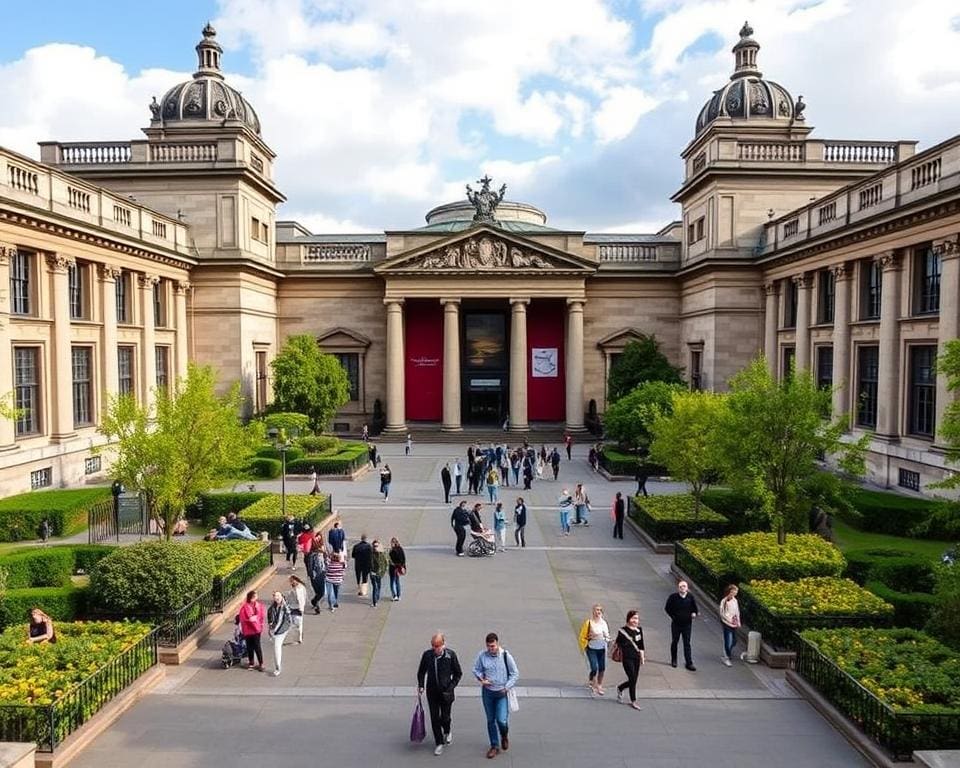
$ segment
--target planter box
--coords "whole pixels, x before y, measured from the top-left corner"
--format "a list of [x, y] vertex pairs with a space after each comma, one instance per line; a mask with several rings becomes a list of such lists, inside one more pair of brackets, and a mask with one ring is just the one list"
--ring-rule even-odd
[[688, 538], [716, 538], [725, 534], [728, 524], [727, 520], [704, 505], [701, 505], [702, 519], [663, 519], [652, 514], [643, 506], [645, 502], [653, 504], [660, 498], [676, 498], [672, 497], [654, 497], [649, 501], [645, 498], [628, 497], [628, 514], [649, 536], [656, 544], [668, 544]]

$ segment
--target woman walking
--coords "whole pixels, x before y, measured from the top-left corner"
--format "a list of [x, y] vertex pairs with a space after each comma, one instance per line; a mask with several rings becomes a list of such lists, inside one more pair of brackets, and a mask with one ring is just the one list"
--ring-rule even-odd
[[314, 594], [310, 601], [316, 615], [320, 613], [319, 603], [324, 599], [325, 591], [325, 573], [326, 565], [322, 532], [317, 532], [314, 536], [310, 552], [305, 557], [306, 572], [310, 581]]
[[385, 504], [388, 500], [390, 488], [392, 480], [392, 473], [388, 464], [384, 464], [384, 466], [380, 471], [380, 491], [384, 496], [383, 501]]
[[406, 562], [405, 553], [397, 538], [393, 536], [390, 543], [391, 545], [388, 553], [390, 588], [393, 601], [399, 601], [401, 597], [401, 578], [406, 572]]
[[[248, 670], [256, 669], [260, 671], [264, 670], [261, 636], [266, 618], [266, 612], [263, 604], [259, 602], [256, 590], [250, 590], [246, 595], [245, 601], [241, 607], [238, 614], [240, 630], [246, 644], [248, 661]], [[256, 655], [257, 667], [254, 666], [254, 659]]]
[[645, 663], [643, 632], [639, 625], [639, 615], [637, 610], [631, 610], [627, 612], [625, 625], [619, 629], [614, 642], [619, 652], [620, 658], [627, 680], [617, 686], [618, 696], [618, 702], [623, 702], [623, 690], [629, 689], [631, 706], [639, 711], [641, 707], [636, 700], [636, 685], [639, 673], [639, 667]]
[[492, 463], [486, 475], [486, 484], [489, 500], [491, 503], [497, 501], [499, 497], [498, 493], [500, 481], [498, 471]]
[[612, 512], [614, 523], [613, 534], [613, 538], [623, 540], [623, 528], [625, 513], [625, 509], [626, 505], [621, 492], [617, 492], [613, 505]]
[[294, 627], [298, 630], [298, 638], [297, 643], [301, 644], [303, 640], [303, 618], [307, 597], [306, 585], [300, 578], [295, 575], [290, 575], [289, 580], [291, 589], [289, 598], [287, 602], [290, 608], [291, 619]]
[[498, 544], [499, 551], [504, 552], [506, 548], [506, 531], [507, 523], [505, 514], [502, 508], [502, 503], [498, 501], [496, 504], [494, 514], [494, 528]]
[[560, 517], [561, 535], [569, 536], [571, 528], [569, 519], [570, 509], [573, 504], [573, 498], [567, 489], [563, 489], [558, 501]]
[[737, 585], [728, 585], [719, 606], [723, 633], [723, 654], [721, 658], [722, 663], [728, 667], [732, 666], [731, 658], [732, 650], [736, 644], [737, 636], [736, 630], [740, 627], [740, 612], [737, 598], [738, 590]]
[[326, 590], [326, 594], [329, 610], [334, 613], [339, 606], [338, 602], [340, 586], [342, 585], [346, 566], [345, 561], [344, 552], [332, 552], [327, 560], [325, 580]]
[[581, 650], [586, 653], [590, 668], [588, 685], [594, 693], [603, 696], [605, 692], [602, 686], [605, 672], [605, 661], [607, 648], [610, 638], [608, 626], [603, 616], [603, 607], [598, 604], [593, 606], [591, 616], [582, 624], [579, 637]]
[[283, 642], [291, 625], [291, 612], [281, 592], [276, 590], [273, 595], [273, 601], [267, 611], [268, 632], [272, 640], [273, 646], [274, 667], [273, 676], [279, 676], [281, 672], [282, 660], [282, 650]]
[[287, 563], [291, 564], [291, 570], [296, 570], [298, 551], [297, 544], [297, 540], [300, 533], [299, 526], [295, 520], [293, 515], [288, 514], [281, 525], [280, 532], [284, 546]]
[[388, 566], [388, 559], [379, 540], [375, 539], [372, 544], [371, 567], [369, 577], [371, 585], [371, 589], [372, 607], [376, 607], [380, 599], [382, 583], [382, 577], [386, 573]]
[[515, 542], [517, 547], [525, 547], [525, 528], [527, 520], [527, 509], [522, 497], [518, 497], [516, 503], [514, 512], [515, 530]]

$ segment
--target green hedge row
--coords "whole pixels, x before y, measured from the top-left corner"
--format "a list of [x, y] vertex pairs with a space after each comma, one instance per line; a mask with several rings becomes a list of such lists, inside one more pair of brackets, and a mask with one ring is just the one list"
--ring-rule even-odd
[[33, 608], [39, 608], [57, 621], [74, 621], [86, 616], [87, 594], [87, 587], [69, 586], [28, 588], [24, 589], [8, 589], [0, 603], [0, 629], [22, 623], [26, 633], [26, 624], [29, 619], [29, 611]]
[[847, 561], [847, 575], [862, 586], [867, 582], [880, 582], [893, 591], [908, 593], [932, 593], [935, 581], [934, 566], [927, 557], [909, 551], [887, 548], [865, 548], [848, 550], [844, 553]]
[[[242, 518], [253, 532], [268, 531], [270, 538], [280, 538], [280, 529], [284, 520], [282, 514], [282, 498], [280, 494], [269, 494], [243, 511]], [[321, 495], [314, 496], [297, 494], [286, 494], [286, 513], [314, 526], [329, 514], [329, 499]]]
[[[922, 498], [904, 496], [896, 493], [877, 491], [860, 488], [851, 488], [848, 497], [854, 511], [841, 514], [849, 523], [859, 529], [864, 531], [904, 537], [915, 536], [915, 530], [924, 525], [934, 514], [941, 502]], [[951, 538], [934, 525], [932, 529], [924, 532], [924, 538]]]
[[112, 499], [109, 487], [94, 487], [81, 489], [36, 491], [0, 499], [0, 541], [17, 541], [38, 539], [37, 530], [45, 517], [50, 523], [55, 536], [69, 536], [86, 529], [88, 510], [94, 505]]
[[647, 497], [634, 497], [631, 501], [631, 514], [635, 521], [658, 543], [675, 541], [689, 537], [710, 537], [721, 536], [726, 532], [727, 520], [701, 502], [698, 515], [694, 515], [694, 497], [688, 494], [662, 495]]
[[625, 453], [605, 446], [600, 456], [599, 463], [610, 475], [634, 477], [639, 463], [648, 477], [660, 477], [669, 475], [667, 468], [661, 465], [649, 462], [634, 454]]
[[[261, 448], [256, 452], [255, 456], [257, 457], [273, 459], [279, 461], [281, 460], [281, 452], [277, 447], [269, 445]], [[303, 457], [306, 453], [303, 447], [296, 445], [292, 445], [285, 450], [287, 462], [295, 460]]]
[[219, 517], [227, 515], [232, 512], [238, 514], [247, 507], [271, 494], [265, 492], [232, 492], [228, 493], [206, 493], [199, 495], [197, 502], [188, 509], [188, 516], [194, 519], [200, 519], [203, 525], [208, 528], [214, 527]]
[[326, 456], [307, 456], [301, 459], [287, 462], [287, 474], [310, 474], [314, 471], [321, 475], [350, 474], [368, 461], [368, 450], [366, 445], [362, 443], [348, 443], [337, 453]]
[[920, 630], [926, 626], [937, 607], [938, 599], [932, 594], [921, 592], [903, 592], [892, 589], [884, 583], [877, 581], [867, 581], [865, 588], [894, 607], [893, 625], [897, 627], [907, 627]]
[[22, 548], [0, 557], [0, 567], [6, 574], [6, 587], [11, 590], [44, 587], [59, 587], [69, 585], [71, 575], [77, 573], [88, 573], [96, 563], [116, 548], [104, 545], [57, 545], [59, 546]]
[[303, 454], [316, 456], [321, 455], [331, 451], [335, 452], [339, 450], [341, 441], [338, 437], [321, 435], [319, 436], [305, 436], [298, 439], [297, 441], [303, 450]]

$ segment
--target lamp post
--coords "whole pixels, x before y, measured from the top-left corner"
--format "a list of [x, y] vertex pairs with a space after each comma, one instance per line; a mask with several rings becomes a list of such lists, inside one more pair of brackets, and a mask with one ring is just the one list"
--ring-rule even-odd
[[285, 429], [281, 429], [271, 428], [268, 432], [268, 436], [272, 438], [275, 446], [280, 453], [281, 457], [281, 514], [282, 518], [286, 519], [286, 493], [285, 489], [286, 467], [286, 453], [292, 443], [287, 437]]

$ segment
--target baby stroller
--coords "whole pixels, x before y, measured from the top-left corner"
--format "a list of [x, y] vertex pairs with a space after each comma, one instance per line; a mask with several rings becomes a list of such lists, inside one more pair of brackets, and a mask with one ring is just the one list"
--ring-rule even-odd
[[472, 557], [480, 557], [493, 556], [496, 552], [496, 546], [493, 531], [485, 531], [483, 532], [470, 531], [472, 540], [467, 547], [467, 554]]
[[237, 625], [232, 639], [225, 642], [222, 649], [221, 665], [225, 669], [241, 664], [246, 653], [246, 642]]

